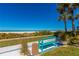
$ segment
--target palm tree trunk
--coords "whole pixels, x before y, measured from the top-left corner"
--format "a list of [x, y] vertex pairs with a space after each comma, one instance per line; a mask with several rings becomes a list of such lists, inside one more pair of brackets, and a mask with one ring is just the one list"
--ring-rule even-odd
[[67, 31], [67, 24], [66, 19], [64, 19], [65, 31], [66, 33]]
[[76, 33], [75, 32], [75, 28], [74, 19], [72, 19], [72, 34], [75, 35]]
[[75, 26], [74, 19], [75, 21], [73, 13], [74, 13], [74, 12], [73, 9], [71, 14], [72, 16], [72, 34], [74, 37], [76, 33], [75, 30]]

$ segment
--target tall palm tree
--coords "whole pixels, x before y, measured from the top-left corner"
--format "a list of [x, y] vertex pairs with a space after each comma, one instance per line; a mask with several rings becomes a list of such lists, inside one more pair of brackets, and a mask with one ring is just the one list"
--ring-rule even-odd
[[74, 9], [73, 4], [70, 4], [68, 7], [68, 11], [70, 15], [69, 18], [70, 19], [72, 20], [72, 34], [75, 35], [75, 26], [74, 19], [75, 21], [74, 16], [74, 11], [75, 7]]
[[65, 9], [66, 5], [62, 4], [58, 4], [57, 11], [58, 11], [60, 15], [58, 20], [63, 20], [64, 22], [65, 27], [64, 25], [65, 29], [65, 32], [67, 32], [67, 21], [66, 23], [67, 19], [67, 14], [68, 14], [66, 10]]
[[[64, 20], [63, 18], [65, 25], [66, 28], [66, 19], [68, 19], [66, 18], [71, 19], [72, 23], [72, 33], [75, 35], [76, 34], [75, 29], [75, 25], [74, 21], [75, 21], [74, 11], [78, 6], [79, 8], [79, 3], [61, 3], [63, 4], [58, 4], [58, 8], [57, 9], [61, 16], [61, 14], [64, 14], [64, 18], [63, 16]], [[78, 14], [77, 17], [75, 18], [78, 18]], [[66, 13], [68, 14], [65, 14]], [[67, 15], [68, 15], [69, 16], [67, 16]], [[60, 17], [60, 19], [61, 19], [61, 18]], [[66, 31], [66, 30], [65, 29], [65, 31]]]
[[[75, 21], [74, 11], [78, 6], [79, 8], [79, 4], [77, 3], [73, 3], [75, 4], [70, 4], [67, 6], [68, 10], [69, 15], [70, 13], [69, 19], [73, 20], [72, 21], [72, 34], [75, 35], [76, 34], [75, 29], [75, 25], [74, 21]], [[75, 17], [78, 18], [78, 15]]]
[[66, 14], [62, 14], [60, 15], [58, 20], [61, 21], [63, 21], [64, 22], [65, 32], [67, 32], [67, 20], [66, 22], [67, 18], [66, 20]]

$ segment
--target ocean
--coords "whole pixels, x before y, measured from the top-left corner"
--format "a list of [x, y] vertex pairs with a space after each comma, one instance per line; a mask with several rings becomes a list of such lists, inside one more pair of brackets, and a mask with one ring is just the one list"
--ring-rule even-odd
[[0, 33], [31, 33], [39, 31], [40, 30], [0, 30]]
[[[12, 32], [13, 33], [31, 33], [41, 31], [43, 30], [0, 30], [0, 33], [7, 33], [5, 32], [10, 33]], [[52, 32], [54, 32], [53, 30]]]
[[[43, 31], [41, 30], [0, 30], [0, 33], [32, 33], [40, 31]], [[50, 30], [50, 31], [55, 32], [55, 31]]]
[[0, 32], [29, 32], [38, 31], [40, 30], [0, 30]]

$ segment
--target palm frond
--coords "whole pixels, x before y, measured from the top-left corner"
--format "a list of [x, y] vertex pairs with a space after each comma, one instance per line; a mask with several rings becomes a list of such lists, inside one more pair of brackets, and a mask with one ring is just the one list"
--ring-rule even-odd
[[79, 3], [75, 3], [74, 2], [73, 7], [77, 8], [78, 7], [79, 9]]
[[70, 16], [69, 14], [68, 19], [71, 20], [72, 18], [71, 14]]
[[58, 4], [57, 11], [61, 14], [63, 14], [64, 10], [63, 4]]
[[60, 15], [58, 19], [60, 21], [65, 19], [65, 16], [64, 15]]
[[64, 7], [67, 8], [69, 7], [70, 3], [64, 3]]
[[78, 19], [79, 18], [79, 14], [78, 13], [75, 17], [75, 19]]
[[73, 13], [73, 8], [72, 7], [68, 7], [68, 13]]

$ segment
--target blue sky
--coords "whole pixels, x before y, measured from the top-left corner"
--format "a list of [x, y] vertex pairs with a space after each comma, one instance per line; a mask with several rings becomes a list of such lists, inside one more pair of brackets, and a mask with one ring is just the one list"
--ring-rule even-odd
[[[57, 20], [59, 15], [56, 9], [57, 7], [57, 5], [52, 3], [51, 4], [41, 3], [36, 3], [38, 4], [30, 3], [32, 4], [27, 3], [21, 4], [23, 3], [17, 4], [9, 4], [5, 3], [7, 4], [0, 4], [0, 30], [64, 30], [64, 25], [63, 21], [60, 21], [60, 22]], [[67, 23], [68, 25], [67, 24], [68, 29], [71, 29], [71, 21], [67, 21]], [[79, 10], [78, 8], [75, 12], [75, 14], [79, 12], [78, 10]], [[78, 24], [76, 20], [75, 22], [76, 24], [75, 23], [76, 27]]]

